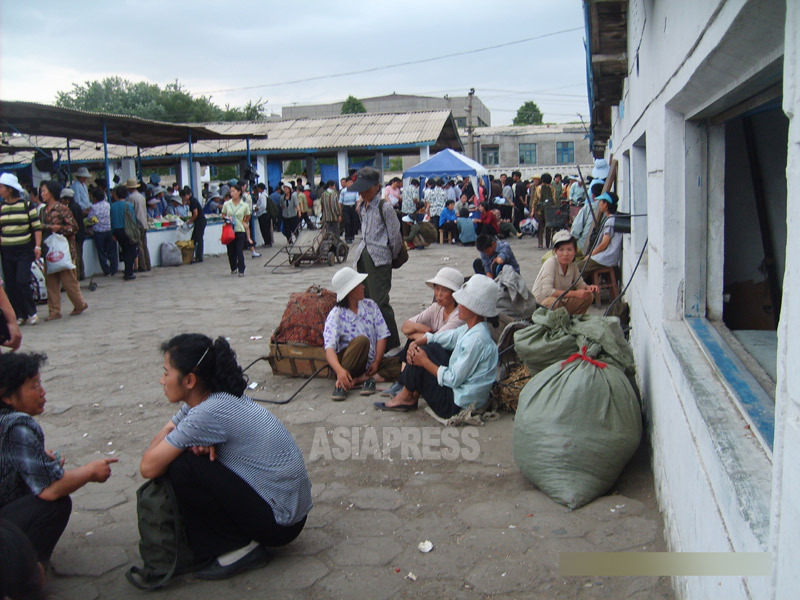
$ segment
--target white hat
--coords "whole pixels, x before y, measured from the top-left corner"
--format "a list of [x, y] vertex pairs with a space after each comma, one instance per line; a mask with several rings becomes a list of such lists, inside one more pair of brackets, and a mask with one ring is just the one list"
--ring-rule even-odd
[[604, 158], [595, 159], [594, 166], [592, 172], [592, 177], [598, 179], [605, 179], [609, 176], [610, 168], [607, 162]]
[[460, 271], [456, 269], [448, 267], [441, 268], [436, 276], [425, 283], [432, 288], [436, 285], [439, 285], [447, 288], [455, 292], [461, 288], [464, 282], [464, 278]]
[[74, 198], [74, 190], [73, 190], [69, 188], [63, 188], [60, 194], [60, 198]]
[[79, 167], [75, 174], [76, 177], [84, 177], [88, 178], [91, 176], [88, 170], [85, 166]]
[[354, 289], [366, 279], [367, 274], [357, 272], [353, 269], [349, 267], [345, 267], [335, 273], [332, 279], [332, 285], [337, 295], [337, 302], [342, 301]]
[[561, 230], [552, 235], [552, 239], [553, 249], [558, 244], [564, 242], [568, 242], [573, 240], [570, 230]]
[[487, 317], [494, 317], [498, 315], [497, 302], [499, 292], [499, 288], [491, 279], [484, 275], [476, 274], [471, 277], [453, 296], [458, 303], [480, 316]]
[[16, 189], [18, 192], [23, 193], [24, 191], [18, 180], [17, 176], [10, 173], [3, 173], [0, 176], [0, 184]]

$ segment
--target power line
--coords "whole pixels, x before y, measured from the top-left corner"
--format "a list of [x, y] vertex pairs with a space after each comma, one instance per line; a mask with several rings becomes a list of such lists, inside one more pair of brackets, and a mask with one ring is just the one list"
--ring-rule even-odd
[[282, 82], [205, 91], [200, 94], [207, 94], [249, 90], [270, 87], [275, 87], [348, 76], [374, 72], [394, 68], [432, 62], [449, 58], [478, 53], [519, 44], [567, 33], [584, 30], [584, 27], [576, 27], [509, 42], [481, 48], [428, 58], [354, 71], [324, 75]]

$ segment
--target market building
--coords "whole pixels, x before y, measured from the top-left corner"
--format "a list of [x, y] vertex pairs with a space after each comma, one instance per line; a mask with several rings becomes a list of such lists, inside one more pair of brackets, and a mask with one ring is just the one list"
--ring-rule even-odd
[[624, 238], [623, 279], [633, 278], [626, 297], [631, 310], [631, 337], [653, 451], [653, 470], [668, 543], [674, 552], [771, 552], [771, 575], [675, 576], [674, 587], [680, 598], [795, 598], [800, 576], [795, 564], [800, 536], [800, 475], [795, 460], [800, 454], [800, 374], [796, 367], [800, 350], [800, 322], [793, 310], [800, 292], [800, 205], [786, 201], [800, 193], [800, 3], [781, 0], [734, 0], [653, 2], [585, 0], [592, 143], [594, 154], [619, 162], [618, 190], [622, 209], [634, 213], [632, 232]]

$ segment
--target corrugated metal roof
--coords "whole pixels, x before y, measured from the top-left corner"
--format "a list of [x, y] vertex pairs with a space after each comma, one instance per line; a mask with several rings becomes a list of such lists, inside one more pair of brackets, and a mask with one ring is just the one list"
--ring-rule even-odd
[[[429, 145], [434, 152], [447, 148], [462, 151], [463, 147], [453, 120], [449, 111], [423, 111], [408, 113], [365, 113], [332, 117], [260, 122], [217, 122], [200, 124], [207, 130], [230, 136], [254, 136], [249, 145], [251, 152], [268, 151], [277, 155], [294, 156], [314, 151], [320, 154], [333, 154], [339, 150], [357, 150], [361, 148], [373, 150], [412, 149]], [[248, 142], [244, 139], [201, 140], [193, 144], [193, 154], [211, 155], [246, 152]], [[188, 142], [140, 149], [142, 158], [151, 158], [189, 155]], [[92, 142], [77, 143], [74, 139], [70, 148], [80, 145], [80, 149], [71, 151], [72, 161], [97, 161], [103, 159], [103, 150]], [[109, 158], [136, 157], [136, 146], [109, 145]], [[41, 147], [66, 148], [65, 141], [41, 136], [27, 136]], [[0, 162], [8, 163], [24, 162], [22, 152], [12, 155], [3, 153]], [[30, 147], [29, 141], [14, 137], [14, 143]], [[61, 159], [66, 161], [66, 151], [62, 150]]]

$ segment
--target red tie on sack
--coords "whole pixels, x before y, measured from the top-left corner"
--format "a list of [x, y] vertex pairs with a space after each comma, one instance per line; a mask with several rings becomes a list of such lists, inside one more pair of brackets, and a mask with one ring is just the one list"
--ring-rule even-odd
[[567, 359], [561, 363], [562, 370], [564, 366], [575, 361], [579, 359], [590, 363], [600, 368], [605, 368], [608, 364], [596, 360], [586, 355], [587, 346], [583, 346], [581, 349], [581, 353], [574, 353]]

